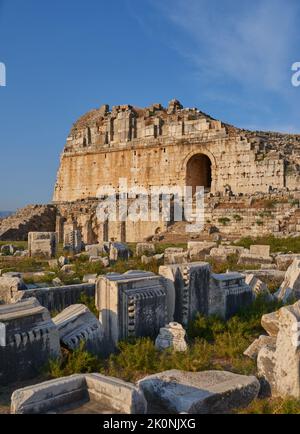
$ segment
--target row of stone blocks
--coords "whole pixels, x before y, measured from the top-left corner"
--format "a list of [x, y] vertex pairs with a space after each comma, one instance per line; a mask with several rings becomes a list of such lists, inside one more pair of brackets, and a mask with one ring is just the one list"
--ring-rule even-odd
[[11, 413], [16, 414], [76, 413], [97, 414], [143, 414], [147, 413], [172, 414], [184, 413], [188, 414], [225, 413], [237, 408], [249, 405], [258, 395], [260, 388], [259, 382], [254, 376], [245, 376], [219, 371], [189, 372], [173, 370], [164, 372], [144, 378], [136, 384], [129, 383], [118, 379], [97, 374], [76, 375], [46, 382], [15, 391], [12, 396]]
[[96, 306], [100, 314], [99, 318], [102, 325], [107, 349], [112, 350], [117, 345], [118, 341], [133, 337], [150, 336], [154, 337], [158, 335], [160, 328], [173, 321], [182, 324], [186, 327], [190, 321], [194, 319], [197, 314], [208, 315], [217, 315], [226, 319], [235, 314], [238, 310], [251, 304], [253, 300], [253, 294], [251, 289], [245, 282], [245, 277], [239, 273], [215, 274], [211, 273], [209, 263], [192, 263], [159, 267], [159, 275], [150, 272], [140, 271], [130, 271], [124, 274], [110, 273], [98, 279], [96, 287]]

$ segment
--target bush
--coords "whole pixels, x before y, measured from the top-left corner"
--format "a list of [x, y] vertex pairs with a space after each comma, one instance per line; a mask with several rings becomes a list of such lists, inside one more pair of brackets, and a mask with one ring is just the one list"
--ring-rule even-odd
[[221, 217], [223, 218], [219, 218], [218, 221], [218, 222], [224, 226], [225, 226], [230, 223], [230, 219], [226, 217]]
[[101, 360], [96, 357], [85, 350], [85, 343], [86, 342], [82, 341], [79, 348], [71, 352], [67, 350], [63, 350], [63, 354], [62, 359], [50, 360], [50, 361], [46, 369], [51, 378], [57, 378], [75, 374], [86, 373], [99, 372], [101, 369]]
[[79, 303], [83, 304], [88, 307], [88, 308], [98, 319], [99, 315], [99, 312], [96, 307], [95, 302], [95, 297], [90, 297], [85, 294], [81, 294], [80, 298]]

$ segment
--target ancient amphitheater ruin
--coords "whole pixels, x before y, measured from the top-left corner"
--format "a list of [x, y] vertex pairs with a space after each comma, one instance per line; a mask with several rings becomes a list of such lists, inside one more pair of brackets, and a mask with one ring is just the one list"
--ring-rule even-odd
[[[298, 184], [300, 177], [300, 136], [265, 132], [253, 132], [239, 129], [214, 119], [195, 108], [183, 108], [179, 101], [173, 99], [165, 109], [160, 103], [143, 109], [127, 105], [110, 108], [105, 105], [84, 115], [73, 125], [62, 154], [51, 209], [43, 212], [49, 217], [54, 207], [56, 211], [53, 223], [61, 240], [65, 231], [80, 229], [85, 243], [107, 241], [111, 239], [132, 242], [140, 241], [157, 234], [184, 236], [183, 225], [172, 221], [166, 222], [160, 217], [158, 221], [140, 222], [125, 221], [99, 222], [96, 213], [98, 203], [97, 192], [100, 186], [110, 186], [118, 189], [120, 178], [126, 178], [129, 187], [140, 186], [149, 189], [156, 186], [180, 187], [191, 186], [195, 192], [196, 186], [203, 186], [205, 190], [205, 234], [218, 231], [239, 236], [244, 234], [253, 235], [264, 233], [289, 234], [298, 231], [300, 221]], [[13, 239], [35, 228], [30, 226], [35, 213], [26, 209], [0, 224], [0, 239]], [[47, 220], [46, 230], [53, 229]]]

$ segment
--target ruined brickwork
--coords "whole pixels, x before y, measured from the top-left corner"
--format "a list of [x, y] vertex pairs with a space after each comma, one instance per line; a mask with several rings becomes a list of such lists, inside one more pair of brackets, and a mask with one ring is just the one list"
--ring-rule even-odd
[[183, 108], [177, 100], [172, 100], [166, 109], [159, 104], [143, 109], [130, 106], [114, 106], [111, 111], [107, 105], [83, 115], [73, 126], [62, 154], [53, 198], [54, 206], [40, 207], [29, 207], [0, 222], [0, 240], [26, 239], [29, 231], [57, 231], [59, 243], [65, 242], [64, 237], [75, 231], [80, 231], [84, 244], [91, 244], [104, 241], [140, 242], [154, 235], [158, 241], [161, 234], [175, 236], [185, 233], [185, 222], [163, 221], [161, 214], [158, 221], [110, 221], [104, 223], [97, 216], [98, 199], [97, 194], [99, 187], [110, 186], [118, 190], [120, 178], [126, 178], [128, 188], [136, 186], [147, 188], [163, 186], [180, 188], [201, 186], [205, 187], [205, 227], [201, 234], [211, 234], [216, 230], [229, 235], [249, 235], [254, 236], [265, 233], [273, 233], [281, 235], [299, 232], [300, 224], [299, 193], [298, 188], [300, 177], [300, 136], [276, 133], [252, 132], [236, 128], [216, 120], [196, 109]]
[[130, 186], [141, 185], [146, 187], [162, 185], [176, 186], [199, 185], [210, 189], [212, 193], [221, 192], [229, 188], [235, 194], [242, 193], [269, 192], [270, 188], [276, 189], [295, 188], [299, 179], [299, 137], [276, 134], [252, 133], [232, 127], [215, 120], [196, 109], [184, 109], [178, 101], [172, 100], [166, 110], [159, 103], [145, 109], [139, 109], [128, 105], [114, 107], [110, 112], [108, 106], [87, 113], [74, 124], [62, 155], [54, 196], [54, 202], [72, 201], [96, 197], [98, 188], [104, 185], [118, 186], [120, 177], [126, 177]]
[[[158, 104], [144, 109], [139, 109], [128, 105], [113, 107], [111, 111], [106, 105], [83, 116], [73, 126], [62, 154], [53, 198], [58, 210], [56, 230], [62, 238], [65, 231], [81, 229], [84, 243], [113, 240], [139, 242], [151, 235], [158, 235], [167, 231], [169, 225], [165, 222], [111, 222], [104, 224], [97, 219], [96, 210], [99, 203], [96, 199], [99, 187], [110, 186], [118, 190], [120, 178], [127, 178], [128, 187], [139, 186], [147, 188], [164, 185], [170, 187], [189, 187], [204, 186], [206, 191], [205, 206], [206, 225], [221, 226], [221, 231], [242, 234], [247, 231], [254, 235], [258, 232], [294, 232], [298, 226], [295, 204], [286, 204], [284, 211], [280, 205], [271, 218], [266, 212], [262, 217], [258, 217], [258, 208], [265, 209], [264, 205], [252, 207], [251, 196], [261, 194], [271, 200], [279, 194], [285, 198], [292, 190], [295, 194], [299, 180], [300, 136], [244, 131], [215, 120], [198, 110], [185, 108], [176, 100], [172, 100], [167, 109]], [[229, 220], [224, 225], [220, 220], [228, 215]], [[231, 201], [228, 207], [219, 203]]]

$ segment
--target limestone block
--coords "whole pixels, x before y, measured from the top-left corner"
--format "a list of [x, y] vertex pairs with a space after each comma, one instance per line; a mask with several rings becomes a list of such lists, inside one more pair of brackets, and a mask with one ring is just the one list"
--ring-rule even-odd
[[276, 337], [275, 337], [263, 335], [257, 339], [245, 350], [243, 354], [248, 357], [254, 360], [257, 360], [258, 355], [261, 349], [267, 345], [275, 347], [276, 343]]
[[98, 278], [96, 286], [96, 306], [100, 314], [99, 318], [104, 330], [104, 335], [106, 342], [107, 348], [115, 348], [119, 340], [123, 340], [132, 337], [157, 336], [159, 329], [165, 325], [167, 319], [166, 290], [161, 277], [149, 272], [141, 271], [130, 271], [123, 274], [115, 273], [109, 273]]
[[278, 269], [286, 271], [288, 267], [292, 264], [295, 259], [296, 259], [300, 260], [300, 255], [298, 254], [284, 254], [280, 255], [277, 255], [275, 259]]
[[97, 257], [103, 254], [107, 254], [109, 251], [109, 243], [98, 243], [100, 244], [90, 245], [86, 245], [85, 247], [85, 251], [89, 254], [87, 255]]
[[123, 260], [125, 261], [129, 259], [130, 255], [130, 251], [127, 245], [123, 243], [119, 243], [113, 242], [115, 243], [111, 243], [109, 253], [109, 258], [110, 260], [115, 262], [119, 260]]
[[276, 337], [278, 333], [279, 329], [279, 321], [278, 314], [279, 316], [278, 310], [277, 312], [273, 312], [268, 314], [263, 315], [261, 319], [261, 324], [262, 326], [269, 335], [269, 336]]
[[143, 392], [148, 402], [153, 401], [160, 405], [167, 411], [172, 413], [203, 414], [208, 414], [227, 413], [234, 409], [241, 407], [245, 407], [251, 403], [258, 395], [260, 387], [258, 380], [253, 376], [246, 376], [238, 375], [223, 371], [218, 371], [188, 372], [175, 370], [171, 370], [146, 377], [138, 382], [138, 386]]
[[23, 280], [19, 277], [9, 277], [5, 275], [4, 275], [0, 277], [0, 304], [6, 303], [7, 304], [11, 303], [15, 300], [16, 302], [19, 294], [21, 297], [22, 291], [26, 290], [26, 285], [25, 285]]
[[147, 255], [145, 256], [155, 255], [155, 245], [152, 243], [137, 243], [136, 248], [136, 256], [138, 256]]
[[77, 254], [81, 252], [83, 246], [81, 233], [80, 230], [72, 230], [70, 231], [65, 231], [64, 236], [64, 249], [69, 252], [75, 254]]
[[43, 383], [17, 390], [13, 393], [11, 403], [11, 414], [25, 414], [68, 413], [113, 414], [119, 413], [124, 414], [145, 414], [147, 411], [147, 403], [142, 392], [134, 385], [112, 377], [108, 377], [98, 374], [82, 374], [48, 381]]
[[96, 283], [97, 278], [97, 274], [87, 274], [83, 276], [83, 283]]
[[13, 381], [23, 380], [31, 378], [38, 374], [41, 368], [48, 362], [50, 358], [54, 359], [60, 357], [60, 352], [59, 337], [57, 329], [51, 318], [48, 310], [41, 306], [34, 297], [29, 299], [12, 304], [0, 306], [0, 384], [7, 384]]
[[156, 254], [158, 255], [150, 256], [150, 257], [143, 255], [141, 258], [142, 265], [143, 264], [148, 265], [154, 263], [163, 263], [164, 258], [164, 254]]
[[187, 350], [187, 345], [185, 339], [186, 333], [181, 324], [172, 322], [160, 329], [160, 332], [155, 342], [155, 347], [159, 350], [164, 350], [170, 348], [176, 351], [183, 352]]
[[251, 245], [250, 248], [250, 254], [251, 254], [263, 257], [269, 257], [270, 255], [270, 246], [268, 245]]
[[89, 261], [91, 263], [98, 263], [102, 265], [102, 266], [106, 268], [110, 266], [110, 261], [108, 257], [98, 257], [90, 256]]
[[86, 348], [90, 353], [97, 355], [101, 354], [103, 337], [103, 331], [100, 323], [98, 320], [85, 305], [81, 304], [71, 305], [55, 317], [54, 316], [53, 321], [57, 327], [61, 342], [68, 348], [72, 350], [78, 348], [83, 340]]
[[250, 286], [245, 283], [245, 276], [239, 273], [233, 272], [229, 272], [222, 274], [218, 274], [212, 273], [210, 277], [208, 304], [208, 315], [215, 315], [227, 319], [236, 314], [239, 310], [252, 304], [254, 298]]
[[206, 242], [189, 242], [188, 245], [188, 254], [189, 260], [193, 262], [194, 261], [204, 260], [206, 255], [209, 255], [211, 250], [214, 248], [216, 248], [217, 244], [213, 242], [214, 243]]
[[265, 296], [265, 298], [271, 301], [273, 298], [266, 284], [252, 274], [246, 274], [246, 278], [245, 281], [247, 285], [249, 285], [255, 297], [261, 296]]
[[61, 272], [68, 274], [76, 273], [75, 272], [75, 265], [73, 264], [65, 264], [67, 265], [63, 265], [61, 269]]
[[293, 298], [297, 300], [300, 298], [300, 259], [294, 259], [293, 263], [290, 266], [285, 274], [285, 278], [277, 293], [275, 295], [278, 300], [282, 300], [285, 304], [286, 303]]
[[210, 257], [218, 261], [223, 262], [227, 262], [230, 257], [230, 256], [237, 255], [241, 255], [242, 253], [245, 249], [241, 247], [227, 246], [220, 246], [216, 248], [212, 248], [210, 252]]
[[[202, 262], [194, 262], [196, 263], [179, 264], [175, 265], [161, 266], [159, 269], [159, 274], [165, 278], [167, 283], [167, 290], [169, 295], [168, 310], [168, 317], [177, 322], [186, 326], [188, 322], [194, 319], [196, 314], [199, 313], [205, 315], [208, 313], [208, 298], [209, 288], [210, 268], [209, 264]], [[175, 301], [173, 297], [174, 289], [175, 291]], [[174, 311], [172, 316], [173, 305], [174, 307]]]
[[299, 351], [300, 345], [300, 300], [293, 305], [281, 308], [278, 312], [278, 318], [279, 330], [277, 335], [275, 347], [268, 346], [261, 349], [259, 353], [257, 362], [259, 375], [262, 376], [269, 385], [273, 396], [287, 397], [289, 396], [300, 399], [300, 355]]
[[29, 255], [30, 257], [39, 256], [44, 257], [50, 259], [55, 257], [57, 251], [58, 237], [57, 233], [53, 232], [30, 232], [28, 235], [28, 243]]
[[187, 250], [186, 253], [183, 248], [166, 248], [164, 252], [164, 261], [165, 265], [178, 264], [188, 263], [188, 254]]
[[263, 264], [272, 264], [273, 262], [273, 257], [261, 256], [255, 254], [247, 253], [242, 253], [239, 258], [238, 265], [251, 265], [260, 266]]
[[69, 264], [69, 262], [68, 258], [64, 257], [66, 256], [62, 256], [58, 259], [58, 263], [60, 267], [62, 267], [68, 264]]

